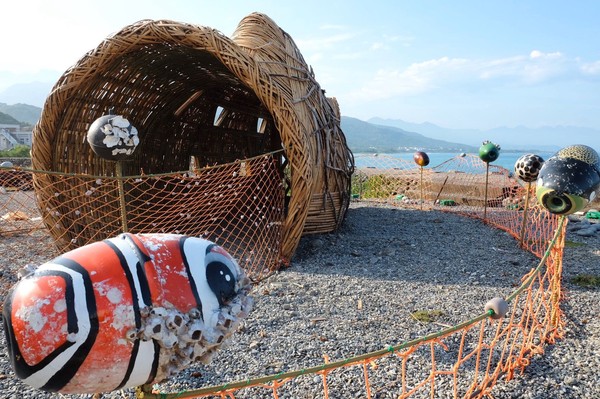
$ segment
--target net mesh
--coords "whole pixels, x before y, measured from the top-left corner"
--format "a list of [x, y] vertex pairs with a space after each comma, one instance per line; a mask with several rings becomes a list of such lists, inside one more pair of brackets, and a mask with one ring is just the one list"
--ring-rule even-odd
[[[379, 156], [355, 159], [358, 167], [353, 177], [353, 197], [358, 200], [393, 203], [405, 207], [452, 212], [479, 219], [512, 235], [517, 243], [541, 258], [538, 266], [522, 277], [522, 284], [506, 299], [511, 307], [507, 317], [493, 320], [489, 311], [467, 321], [426, 336], [348, 359], [325, 359], [325, 363], [298, 370], [181, 392], [154, 392], [138, 390], [137, 396], [147, 398], [173, 398], [216, 397], [225, 398], [309, 396], [325, 398], [335, 397], [341, 381], [357, 393], [357, 397], [429, 398], [479, 398], [492, 396], [492, 389], [500, 378], [509, 379], [526, 368], [531, 359], [564, 335], [564, 321], [560, 306], [563, 295], [561, 284], [563, 247], [566, 225], [565, 220], [550, 214], [539, 206], [532, 195], [534, 188], [511, 177], [506, 169], [486, 164], [471, 156], [457, 157], [433, 168], [423, 168], [395, 158]], [[43, 189], [56, 192], [52, 199], [39, 204], [48, 216], [42, 222], [31, 186], [31, 175], [48, 172], [3, 169], [3, 193], [0, 204], [2, 249], [8, 251], [18, 246], [36, 244], [28, 257], [12, 260], [17, 264], [29, 263], [35, 256], [63, 251], [127, 229], [133, 232], [170, 232], [202, 236], [218, 242], [240, 260], [240, 264], [258, 281], [280, 266], [281, 224], [286, 212], [282, 177], [272, 157], [258, 158], [191, 172], [123, 178], [52, 174], [53, 184]], [[79, 199], [74, 207], [70, 201], [76, 195]]]
[[[96, 241], [115, 236], [124, 231], [135, 233], [171, 233], [202, 237], [217, 243], [233, 255], [253, 279], [260, 279], [270, 272], [280, 268], [282, 223], [285, 214], [283, 181], [274, 158], [267, 156], [188, 172], [146, 176], [142, 175], [122, 178], [64, 174], [32, 171], [8, 171], [14, 178], [5, 182], [0, 211], [2, 218], [0, 234], [14, 238], [3, 243], [3, 247], [21, 247], [18, 237], [24, 234], [51, 235], [53, 244], [43, 249], [47, 261], [58, 254]], [[36, 192], [46, 191], [37, 208], [31, 181], [42, 175], [45, 182], [52, 181]], [[22, 267], [31, 259], [21, 259]]]

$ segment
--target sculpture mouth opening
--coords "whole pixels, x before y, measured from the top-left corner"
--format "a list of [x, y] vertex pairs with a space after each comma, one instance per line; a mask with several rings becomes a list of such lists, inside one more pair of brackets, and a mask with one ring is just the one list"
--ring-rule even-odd
[[553, 190], [550, 190], [542, 195], [541, 200], [543, 206], [550, 212], [559, 215], [567, 215], [575, 212], [583, 208], [587, 202], [584, 198], [566, 193], [559, 193]]
[[566, 211], [570, 210], [571, 206], [570, 202], [568, 200], [565, 196], [551, 195], [548, 200], [548, 204], [549, 208], [555, 211], [557, 211], [561, 213], [565, 213]]

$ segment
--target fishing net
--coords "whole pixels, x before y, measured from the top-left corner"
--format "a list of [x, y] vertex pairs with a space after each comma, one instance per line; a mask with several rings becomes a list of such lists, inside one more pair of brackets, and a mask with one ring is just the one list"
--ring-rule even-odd
[[[451, 212], [478, 219], [503, 230], [515, 237], [515, 246], [521, 246], [540, 257], [539, 264], [522, 277], [521, 284], [505, 299], [509, 307], [508, 316], [493, 320], [494, 311], [488, 311], [437, 332], [347, 359], [333, 359], [301, 369], [237, 381], [224, 381], [222, 385], [176, 392], [138, 391], [137, 396], [147, 398], [174, 398], [217, 397], [226, 398], [275, 397], [309, 394], [313, 397], [338, 397], [336, 391], [352, 389], [358, 397], [431, 398], [472, 398], [491, 397], [493, 387], [501, 379], [510, 379], [527, 368], [532, 358], [543, 353], [546, 346], [564, 335], [564, 320], [560, 305], [563, 295], [561, 284], [563, 251], [566, 221], [543, 210], [532, 195], [533, 188], [514, 179], [507, 170], [482, 163], [475, 156], [456, 157], [436, 167], [422, 169], [397, 159], [379, 156], [369, 160], [357, 159], [361, 165], [354, 177], [353, 194], [354, 200], [381, 202], [411, 208]], [[59, 252], [50, 230], [78, 232], [66, 234], [55, 242], [64, 250], [96, 239], [95, 230], [109, 235], [121, 231], [125, 225], [132, 231], [178, 232], [203, 236], [217, 241], [236, 256], [255, 279], [261, 279], [282, 265], [280, 249], [285, 206], [277, 154], [270, 154], [221, 166], [180, 173], [114, 178], [79, 175], [51, 174], [57, 183], [48, 187], [48, 192], [58, 193], [42, 204], [48, 208], [45, 213], [53, 215], [52, 223], [43, 223], [37, 208], [35, 194], [25, 182], [32, 180], [24, 175], [49, 173], [11, 169], [11, 175], [21, 175], [5, 186], [1, 199], [0, 243], [5, 253], [17, 252], [19, 246], [30, 245], [29, 255], [11, 261], [22, 265]], [[4, 272], [5, 285], [10, 280]]]

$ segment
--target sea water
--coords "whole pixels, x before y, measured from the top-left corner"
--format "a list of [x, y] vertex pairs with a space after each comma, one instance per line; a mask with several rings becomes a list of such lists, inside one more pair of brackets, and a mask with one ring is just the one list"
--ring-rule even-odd
[[[507, 169], [512, 172], [514, 170], [514, 166], [517, 160], [523, 155], [527, 154], [529, 152], [506, 152], [500, 151], [500, 155], [497, 160], [491, 163], [491, 165], [496, 165]], [[435, 167], [450, 159], [460, 156], [460, 153], [446, 153], [428, 152], [427, 154], [430, 160], [428, 167]], [[395, 157], [409, 161], [413, 161], [414, 152], [406, 153], [394, 153], [380, 154], [387, 156]], [[372, 154], [355, 153], [356, 161], [356, 167], [366, 166], [368, 165], [362, 165], [360, 157], [362, 155], [374, 155]], [[540, 156], [545, 160], [552, 156], [555, 153], [549, 152], [539, 152], [535, 154]], [[479, 154], [471, 154], [477, 156]]]

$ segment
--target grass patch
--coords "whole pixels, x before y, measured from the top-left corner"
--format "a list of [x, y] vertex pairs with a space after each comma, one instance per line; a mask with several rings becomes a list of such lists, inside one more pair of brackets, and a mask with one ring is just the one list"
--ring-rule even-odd
[[588, 274], [579, 274], [572, 278], [571, 281], [574, 284], [582, 287], [593, 288], [600, 287], [600, 276], [596, 275]]
[[573, 248], [576, 247], [580, 247], [586, 245], [585, 243], [571, 241], [569, 240], [565, 240], [565, 247], [569, 247]]
[[425, 323], [429, 323], [432, 322], [444, 314], [442, 311], [438, 310], [421, 310], [411, 313], [411, 316], [418, 321]]

